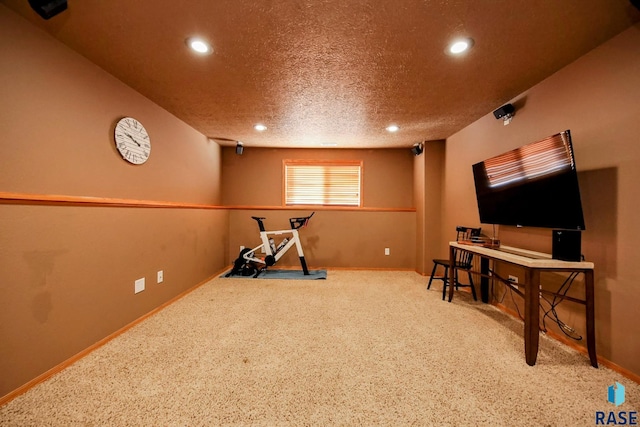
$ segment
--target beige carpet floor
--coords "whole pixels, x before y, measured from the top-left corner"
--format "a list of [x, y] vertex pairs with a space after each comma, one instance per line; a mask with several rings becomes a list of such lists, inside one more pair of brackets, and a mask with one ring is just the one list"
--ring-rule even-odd
[[[247, 426], [381, 426], [593, 426], [596, 411], [636, 411], [640, 409], [640, 386], [606, 368], [593, 369], [586, 356], [543, 336], [536, 367], [525, 364], [522, 323], [459, 292], [452, 303], [443, 302], [437, 285], [426, 291], [426, 279], [412, 272], [349, 271], [329, 270], [327, 280], [318, 281], [230, 279], [216, 278], [49, 379], [0, 408], [0, 426]], [[618, 408], [607, 402], [607, 387], [617, 381], [626, 386], [626, 402]]]

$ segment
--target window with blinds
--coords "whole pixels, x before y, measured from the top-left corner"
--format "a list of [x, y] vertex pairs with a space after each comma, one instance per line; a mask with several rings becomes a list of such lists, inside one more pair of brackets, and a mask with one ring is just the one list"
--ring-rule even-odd
[[491, 159], [485, 161], [486, 173], [491, 187], [496, 187], [514, 183], [518, 181], [534, 179], [541, 176], [555, 173], [567, 169], [576, 168], [567, 137], [563, 132], [554, 136], [538, 142], [524, 146]]
[[338, 206], [361, 206], [362, 170], [362, 162], [356, 162], [344, 161], [336, 162], [289, 160], [284, 160], [284, 205], [315, 205]]

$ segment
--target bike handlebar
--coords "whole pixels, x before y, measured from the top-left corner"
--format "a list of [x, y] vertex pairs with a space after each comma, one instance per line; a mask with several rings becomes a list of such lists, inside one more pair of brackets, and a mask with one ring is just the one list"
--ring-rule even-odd
[[310, 219], [315, 213], [316, 212], [312, 212], [310, 216], [304, 217], [290, 218], [289, 221], [290, 221], [291, 229], [298, 229], [307, 226]]

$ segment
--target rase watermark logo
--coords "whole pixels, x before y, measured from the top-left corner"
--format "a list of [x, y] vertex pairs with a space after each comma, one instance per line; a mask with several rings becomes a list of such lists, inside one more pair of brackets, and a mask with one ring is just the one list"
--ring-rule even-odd
[[[595, 425], [638, 425], [638, 415], [637, 411], [596, 411], [595, 416]], [[609, 403], [618, 407], [625, 402], [625, 387], [617, 381], [616, 383], [608, 387], [607, 394], [607, 399]]]
[[616, 382], [615, 384], [608, 387], [608, 401], [616, 406], [620, 406], [625, 400], [625, 388], [621, 383]]

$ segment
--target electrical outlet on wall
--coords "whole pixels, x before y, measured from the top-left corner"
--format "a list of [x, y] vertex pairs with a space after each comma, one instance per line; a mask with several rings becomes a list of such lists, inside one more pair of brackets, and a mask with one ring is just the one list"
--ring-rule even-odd
[[157, 283], [162, 283], [163, 281], [163, 270], [161, 270], [157, 272]]
[[390, 255], [390, 248], [385, 248], [385, 255], [388, 256]]

